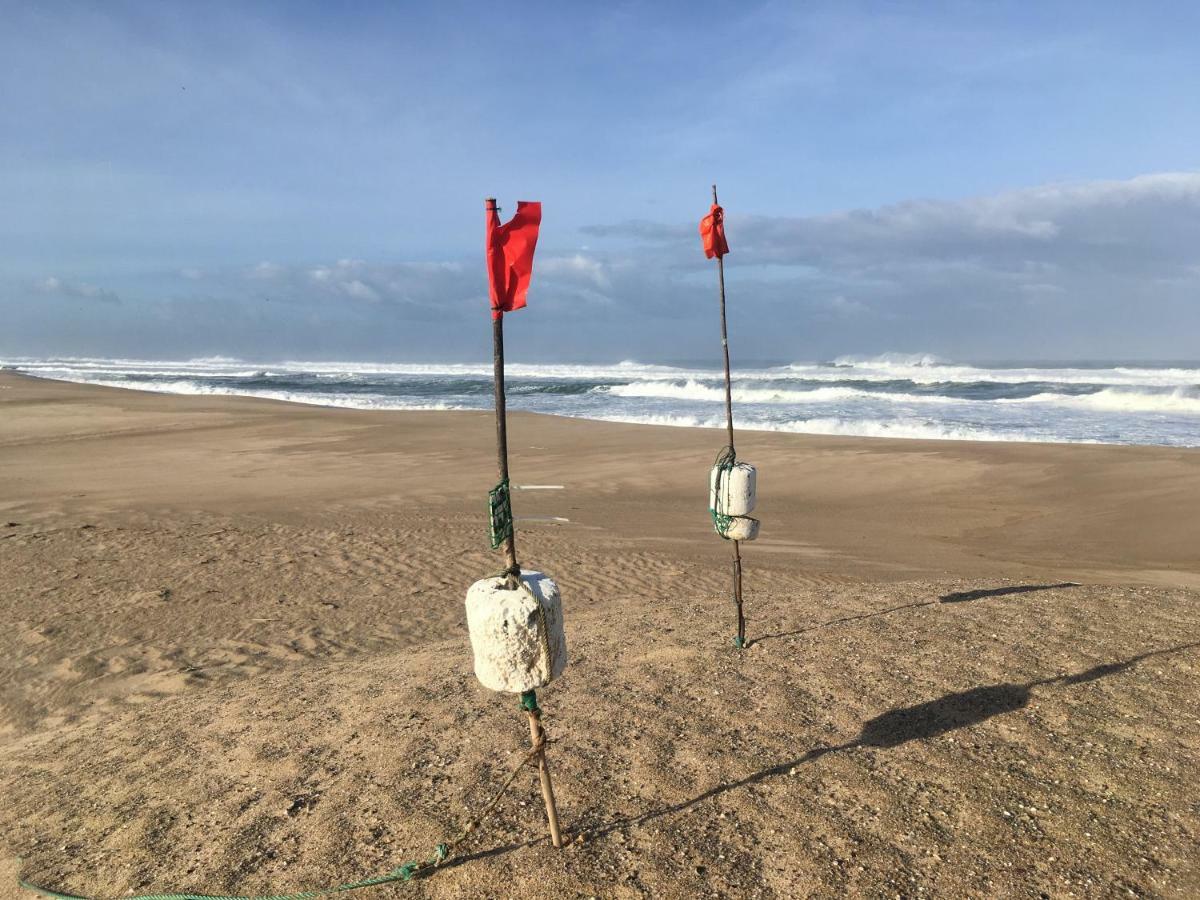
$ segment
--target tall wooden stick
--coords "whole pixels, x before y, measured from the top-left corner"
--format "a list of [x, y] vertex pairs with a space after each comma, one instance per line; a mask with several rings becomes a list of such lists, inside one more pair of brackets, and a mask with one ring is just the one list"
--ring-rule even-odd
[[[493, 317], [494, 383], [498, 467], [500, 483], [507, 487], [509, 476], [507, 443], [505, 369], [503, 325], [503, 312]], [[506, 585], [510, 590], [519, 588], [520, 571], [515, 548], [515, 521], [504, 540], [503, 546], [506, 570]], [[486, 198], [485, 207], [489, 218], [498, 211], [495, 198]], [[508, 493], [510, 515], [511, 511], [511, 489]]]
[[[735, 449], [732, 405], [731, 372], [727, 329], [725, 284], [723, 266], [723, 255], [717, 254], [718, 266], [722, 347], [724, 360], [725, 402], [727, 421], [728, 443], [730, 454], [736, 456]], [[740, 554], [740, 542], [734, 539], [733, 582], [734, 599], [737, 611], [737, 634], [735, 645], [740, 649], [745, 646], [745, 624], [742, 595], [742, 566]], [[714, 183], [712, 187], [713, 204], [718, 205], [717, 187]]]
[[[722, 344], [724, 360], [725, 392], [725, 403], [727, 419], [728, 443], [731, 453], [735, 452], [732, 408], [730, 359], [727, 333], [725, 284], [723, 268], [723, 255], [717, 254], [718, 266], [721, 325]], [[713, 204], [718, 205], [716, 184], [712, 188]]]
[[[507, 485], [509, 477], [507, 442], [505, 373], [503, 327], [503, 312], [493, 317], [494, 383], [498, 470], [501, 483]], [[541, 712], [537, 705], [535, 692], [531, 690], [521, 695], [522, 705], [528, 715], [533, 748], [540, 748], [537, 757], [542, 792], [553, 846], [562, 848], [561, 833], [552, 782], [544, 748], [545, 734], [540, 722]], [[506, 566], [506, 588], [513, 590], [520, 588], [520, 571], [515, 548], [515, 520], [507, 533], [503, 544]], [[498, 213], [495, 198], [485, 198], [485, 209], [489, 220]], [[511, 491], [509, 491], [509, 507], [511, 516]]]

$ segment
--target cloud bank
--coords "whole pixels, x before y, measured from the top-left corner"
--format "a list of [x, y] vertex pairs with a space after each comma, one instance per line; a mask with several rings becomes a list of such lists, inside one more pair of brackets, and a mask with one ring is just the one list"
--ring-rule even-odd
[[[956, 358], [1182, 358], [1195, 355], [1195, 336], [1200, 330], [1200, 172], [1147, 174], [1133, 179], [1042, 186], [953, 201], [913, 200], [881, 207], [802, 217], [729, 214], [727, 272], [734, 348], [745, 359], [827, 358], [846, 352], [929, 351]], [[34, 284], [0, 285], [0, 309], [12, 325], [0, 336], [0, 352], [10, 355], [73, 353], [172, 356], [224, 353], [254, 357], [487, 358], [486, 278], [481, 257], [435, 261], [314, 260], [304, 263], [259, 260], [221, 270], [199, 265], [105, 281], [101, 271], [73, 280], [49, 274]], [[566, 235], [544, 228], [529, 305], [511, 330], [532, 340], [529, 353], [545, 359], [700, 359], [713, 354], [716, 323], [714, 267], [702, 258], [694, 222], [596, 222]], [[77, 324], [62, 326], [69, 312]]]

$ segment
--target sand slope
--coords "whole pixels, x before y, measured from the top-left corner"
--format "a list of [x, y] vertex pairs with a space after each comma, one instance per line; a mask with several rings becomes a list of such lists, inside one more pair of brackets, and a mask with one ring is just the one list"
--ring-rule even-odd
[[[741, 455], [761, 465], [764, 539], [746, 549], [750, 651], [733, 650], [726, 549], [703, 521], [703, 477], [720, 435], [518, 416], [513, 423], [516, 482], [564, 485], [563, 491], [517, 492], [517, 515], [571, 520], [524, 522], [519, 534], [521, 557], [555, 575], [564, 589], [572, 662], [564, 679], [541, 692], [563, 822], [577, 842], [561, 853], [548, 847], [534, 772], [521, 776], [480, 835], [432, 878], [360, 896], [1129, 896], [1191, 896], [1200, 891], [1200, 797], [1192, 786], [1200, 755], [1198, 554], [1200, 454], [1152, 449], [965, 445], [747, 435]], [[18, 872], [83, 893], [118, 896], [133, 888], [272, 893], [358, 878], [427, 854], [521, 757], [529, 737], [514, 698], [486, 692], [473, 678], [461, 604], [466, 584], [500, 565], [482, 541], [481, 497], [491, 481], [489, 418], [470, 414], [370, 414], [224, 399], [173, 398], [0, 377], [0, 792], [0, 897]]]

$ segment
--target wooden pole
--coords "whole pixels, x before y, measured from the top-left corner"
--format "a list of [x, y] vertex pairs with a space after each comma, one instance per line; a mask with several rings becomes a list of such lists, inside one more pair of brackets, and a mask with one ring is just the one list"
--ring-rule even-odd
[[[546, 758], [544, 745], [537, 755], [540, 782], [553, 846], [558, 849], [563, 846], [560, 826], [551, 777]], [[540, 721], [541, 710], [534, 703], [533, 709], [527, 709], [532, 745], [536, 747], [545, 742], [545, 733]]]
[[[726, 297], [722, 255], [717, 255], [718, 265], [721, 328], [724, 368], [725, 390], [725, 402], [727, 421], [728, 444], [731, 455], [736, 455], [735, 446], [732, 407], [731, 372], [729, 349], [727, 332]], [[740, 542], [734, 539], [733, 582], [734, 599], [737, 611], [737, 635], [734, 645], [740, 649], [745, 646], [745, 624], [742, 595], [742, 566], [740, 554]], [[713, 204], [718, 205], [717, 187], [714, 183], [712, 187]]]
[[[727, 332], [725, 283], [723, 268], [723, 255], [718, 255], [719, 294], [720, 298], [721, 331], [724, 362], [725, 390], [725, 403], [727, 418], [728, 443], [731, 453], [735, 452], [732, 407], [730, 361]], [[712, 188], [713, 204], [718, 205], [716, 184]]]
[[733, 541], [734, 547], [733, 576], [734, 596], [737, 612], [737, 632], [736, 645], [739, 650], [745, 647], [745, 620], [743, 611], [742, 590], [742, 561], [740, 555], [740, 541]]
[[[503, 312], [493, 317], [494, 383], [494, 400], [496, 419], [497, 455], [500, 483], [507, 485], [509, 477], [507, 444], [505, 370], [503, 326]], [[515, 546], [515, 521], [503, 543], [506, 572], [506, 585], [509, 590], [518, 589], [520, 575]], [[486, 198], [485, 207], [489, 218], [498, 212], [495, 198]], [[511, 489], [509, 495], [509, 504], [511, 513]]]
[[[551, 778], [545, 754], [545, 733], [540, 721], [541, 712], [533, 690], [521, 695], [522, 705], [528, 714], [531, 738], [534, 748], [538, 749], [537, 758], [542, 791], [553, 847], [562, 848], [562, 838]], [[501, 483], [507, 484], [509, 477], [507, 443], [503, 324], [503, 312], [493, 318], [494, 397], [495, 401], [498, 469]], [[515, 521], [503, 544], [506, 567], [506, 588], [513, 590], [520, 588], [520, 571], [515, 548]], [[495, 198], [485, 198], [485, 207], [488, 218], [498, 214]], [[511, 514], [511, 490], [509, 500]]]

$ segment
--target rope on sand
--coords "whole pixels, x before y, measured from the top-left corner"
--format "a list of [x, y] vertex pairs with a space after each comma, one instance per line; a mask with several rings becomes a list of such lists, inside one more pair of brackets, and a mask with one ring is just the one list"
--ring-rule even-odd
[[[118, 900], [308, 900], [385, 884], [410, 881], [417, 876], [439, 866], [449, 858], [453, 850], [475, 832], [481, 822], [496, 806], [523, 768], [534, 761], [549, 742], [543, 735], [512, 771], [493, 797], [479, 812], [466, 821], [453, 839], [436, 845], [431, 856], [424, 860], [407, 862], [385, 874], [329, 887], [287, 894], [257, 895], [231, 895], [184, 892], [143, 894], [135, 896], [123, 895]], [[63, 892], [34, 884], [24, 879], [18, 879], [19, 886], [28, 891], [57, 900], [101, 900], [98, 898]], [[528, 692], [533, 706], [537, 705], [532, 692]], [[523, 709], [526, 699], [522, 696]]]

